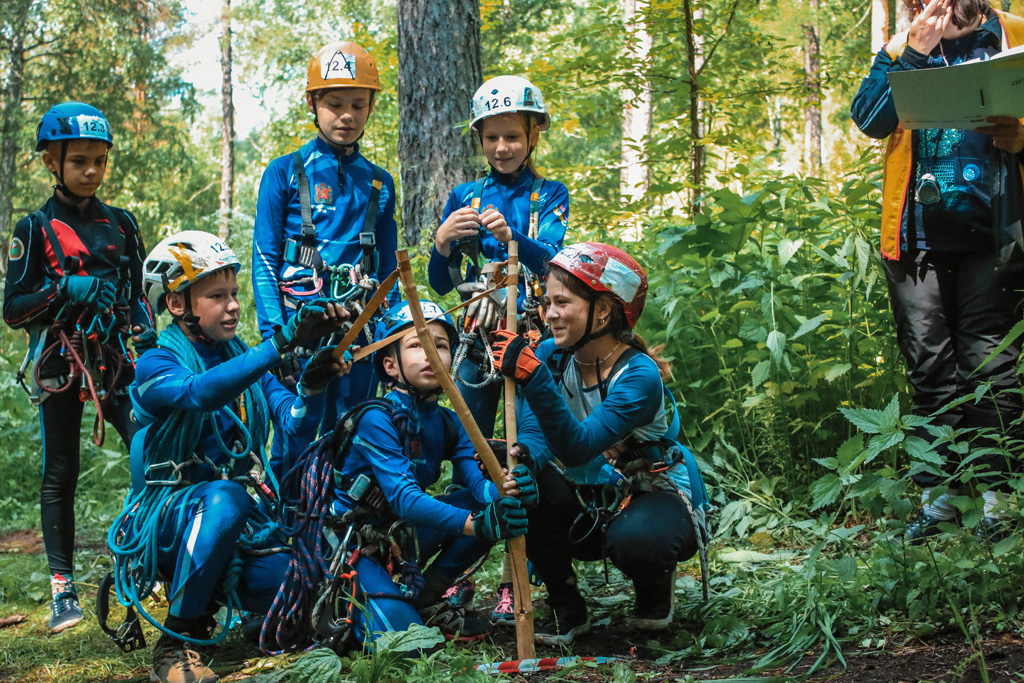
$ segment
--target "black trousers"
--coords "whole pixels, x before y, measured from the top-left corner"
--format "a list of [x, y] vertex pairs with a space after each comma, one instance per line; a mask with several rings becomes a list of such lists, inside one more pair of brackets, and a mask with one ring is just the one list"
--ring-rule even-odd
[[527, 554], [548, 590], [547, 603], [552, 607], [583, 607], [583, 599], [576, 586], [576, 576], [571, 564], [573, 559], [592, 561], [607, 558], [633, 582], [638, 598], [645, 594], [665, 595], [674, 578], [676, 564], [693, 556], [697, 550], [696, 535], [689, 515], [679, 494], [673, 491], [657, 491], [634, 494], [631, 503], [609, 523], [603, 539], [599, 528], [580, 542], [574, 542], [590, 524], [586, 519], [573, 526], [583, 509], [571, 485], [552, 467], [545, 467], [538, 476], [540, 503], [529, 515], [529, 532], [526, 538]]
[[[43, 440], [43, 470], [40, 503], [42, 533], [51, 573], [73, 574], [73, 554], [75, 539], [75, 518], [74, 503], [80, 469], [80, 434], [84, 405], [79, 399], [77, 390], [73, 387], [64, 393], [49, 395], [39, 407], [39, 411]], [[104, 403], [104, 419], [115, 428], [128, 447], [137, 425], [130, 419], [131, 400], [125, 395]]]
[[[1022, 400], [1017, 365], [1021, 352], [1021, 339], [1017, 339], [985, 365], [981, 365], [1021, 318], [1024, 283], [1024, 266], [1019, 261], [998, 269], [995, 250], [982, 252], [916, 251], [897, 261], [883, 261], [895, 318], [898, 345], [908, 365], [907, 376], [914, 390], [913, 414], [928, 416], [956, 399], [973, 394], [981, 384], [992, 383], [981, 401], [970, 400], [933, 418], [933, 423], [958, 428], [989, 428], [1020, 437], [1021, 429], [1010, 424], [1022, 416]], [[990, 455], [974, 463], [988, 467], [993, 474], [983, 478], [996, 483], [1012, 466], [1004, 455]], [[954, 471], [962, 457], [941, 444], [937, 448], [947, 459], [947, 473]], [[943, 479], [930, 473], [918, 473], [913, 478], [921, 486], [934, 486]], [[931, 442], [935, 439], [923, 428], [916, 428], [917, 435]]]

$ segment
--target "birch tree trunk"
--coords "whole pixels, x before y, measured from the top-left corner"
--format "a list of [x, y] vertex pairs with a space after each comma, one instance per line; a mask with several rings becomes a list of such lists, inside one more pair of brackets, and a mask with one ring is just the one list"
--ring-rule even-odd
[[700, 19], [703, 10], [694, 7], [690, 0], [684, 0], [685, 27], [688, 69], [690, 83], [689, 96], [689, 111], [691, 142], [691, 164], [690, 172], [691, 194], [691, 214], [697, 214], [700, 209], [700, 197], [704, 195], [705, 151], [703, 141], [703, 110], [700, 91], [700, 73], [703, 67], [703, 38], [695, 32], [694, 21]]
[[222, 104], [221, 179], [220, 202], [219, 237], [226, 241], [230, 236], [230, 223], [233, 205], [234, 151], [235, 132], [234, 127], [234, 112], [232, 90], [232, 55], [231, 0], [222, 0], [221, 68], [222, 72]]
[[889, 29], [890, 21], [890, 10], [888, 0], [872, 0], [871, 11], [871, 26], [870, 43], [873, 54], [880, 50], [882, 46], [888, 42], [890, 35]]
[[819, 36], [817, 17], [818, 13], [819, 0], [810, 0], [808, 7], [811, 21], [802, 26], [805, 38], [804, 57], [805, 85], [806, 89], [804, 112], [804, 163], [810, 175], [816, 176], [820, 175], [822, 160], [822, 119], [820, 69]]
[[[652, 93], [648, 77], [650, 52], [653, 40], [647, 29], [647, 18], [644, 13], [649, 6], [648, 0], [622, 0], [624, 24], [630, 35], [628, 53], [637, 66], [637, 73], [642, 75], [633, 87], [628, 84], [622, 91], [623, 116], [621, 147], [620, 195], [624, 203], [632, 203], [643, 199], [649, 186], [646, 146], [651, 130]], [[636, 224], [628, 228], [624, 238], [631, 241], [638, 240], [642, 234], [640, 225]]]
[[26, 57], [25, 52], [25, 36], [27, 28], [30, 3], [24, 2], [19, 5], [12, 26], [13, 30], [8, 57], [9, 66], [0, 106], [0, 182], [0, 257], [0, 274], [6, 274], [8, 241], [13, 229], [13, 200], [19, 127], [21, 122]]
[[475, 134], [465, 134], [456, 122], [468, 120], [472, 96], [482, 81], [480, 46], [480, 13], [478, 0], [397, 0], [399, 66], [398, 85], [399, 117], [399, 157], [401, 169], [401, 215], [406, 245], [418, 245], [422, 236], [432, 237], [436, 232], [449, 193], [456, 185], [473, 179], [477, 139]]

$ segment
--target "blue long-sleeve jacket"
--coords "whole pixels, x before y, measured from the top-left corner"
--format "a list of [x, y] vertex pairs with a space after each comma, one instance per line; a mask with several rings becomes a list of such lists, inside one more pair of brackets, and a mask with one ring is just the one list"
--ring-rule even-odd
[[[325, 265], [356, 264], [363, 254], [358, 239], [366, 215], [373, 174], [372, 166], [357, 150], [350, 155], [338, 157], [328, 143], [317, 137], [298, 150], [305, 162], [305, 170], [310, 186], [312, 220], [316, 230], [317, 247]], [[282, 325], [287, 315], [282, 305], [279, 283], [310, 277], [312, 271], [287, 262], [284, 258], [286, 239], [301, 239], [301, 209], [296, 175], [291, 154], [272, 160], [263, 174], [259, 190], [253, 236], [253, 286], [261, 334], [266, 338], [276, 325]], [[375, 226], [376, 248], [379, 255], [378, 280], [382, 280], [396, 268], [397, 230], [395, 219], [395, 187], [391, 175], [385, 172]]]
[[[604, 463], [603, 453], [632, 433], [638, 432], [643, 440], [656, 439], [667, 431], [664, 415], [663, 385], [657, 366], [652, 359], [642, 353], [634, 355], [607, 385], [607, 394], [602, 402], [597, 386], [573, 389], [581, 403], [589, 403], [590, 408], [575, 415], [569, 404], [564, 388], [556, 385], [547, 365], [547, 360], [557, 349], [553, 340], [545, 340], [535, 352], [542, 363], [532, 379], [520, 388], [521, 398], [518, 409], [518, 440], [528, 447], [538, 469], [557, 459], [569, 468], [585, 468], [597, 459]], [[585, 398], [582, 392], [590, 392]]]
[[[475, 450], [468, 435], [449, 410], [436, 403], [415, 399], [402, 392], [393, 391], [386, 398], [409, 411], [408, 430], [418, 430], [419, 453], [407, 453], [389, 414], [382, 410], [368, 410], [360, 419], [341, 470], [349, 482], [363, 473], [377, 482], [395, 514], [414, 527], [428, 526], [461, 536], [468, 511], [442, 502], [427, 494], [425, 490], [439, 479], [443, 460], [450, 460], [477, 501], [487, 504], [499, 497], [493, 484], [484, 478], [474, 457]], [[450, 454], [446, 452], [446, 420], [458, 428], [456, 445]], [[336, 495], [335, 512], [340, 514], [352, 506], [346, 495]], [[450, 413], [446, 418], [442, 411]]]
[[[519, 243], [519, 261], [536, 274], [543, 274], [547, 263], [562, 247], [568, 223], [569, 209], [569, 196], [566, 187], [558, 182], [545, 179], [541, 188], [537, 240], [529, 237], [529, 210], [531, 189], [535, 176], [525, 169], [515, 185], [505, 185], [494, 180], [493, 174], [488, 176], [481, 196], [480, 211], [492, 206], [503, 215], [512, 232], [512, 238]], [[446, 294], [455, 287], [448, 269], [449, 259], [441, 255], [434, 247], [428, 265], [428, 276], [430, 287], [440, 294]], [[454, 211], [471, 205], [476, 180], [458, 185], [450, 195], [441, 220], [447, 219]], [[481, 230], [482, 252], [488, 261], [507, 261], [507, 245], [499, 241], [488, 230]], [[453, 253], [452, 257], [461, 264], [462, 255]], [[524, 283], [520, 280], [520, 291], [523, 292]]]
[[[136, 366], [136, 376], [130, 390], [139, 430], [135, 439], [143, 438], [142, 449], [148, 449], [160, 423], [177, 410], [210, 412], [231, 404], [253, 383], [259, 382], [268, 405], [269, 413], [276, 429], [291, 435], [314, 432], [323, 412], [323, 396], [309, 398], [294, 394], [278, 382], [268, 371], [280, 363], [280, 354], [270, 339], [236, 357], [226, 359], [224, 345], [193, 342], [193, 346], [208, 369], [205, 373], [196, 373], [185, 367], [172, 352], [161, 347], [148, 351], [142, 355]], [[212, 423], [205, 422], [197, 452], [217, 465], [228, 464], [228, 456], [221, 452], [213, 432], [217, 429], [227, 444], [235, 426], [222, 412], [218, 412]], [[188, 478], [193, 482], [211, 480], [220, 476], [207, 465], [190, 467]], [[252, 444], [255, 452], [261, 452], [265, 444]]]

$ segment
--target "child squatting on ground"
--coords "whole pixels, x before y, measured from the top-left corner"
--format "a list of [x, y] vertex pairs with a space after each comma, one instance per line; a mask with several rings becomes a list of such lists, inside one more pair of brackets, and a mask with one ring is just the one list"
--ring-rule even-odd
[[[442, 388], [415, 333], [408, 303], [402, 302], [391, 308], [376, 328], [375, 342], [393, 340], [373, 353], [373, 366], [382, 382], [392, 388], [384, 398], [351, 408], [328, 443], [333, 474], [323, 476], [333, 483], [333, 495], [319, 507], [313, 507], [320, 494], [317, 486], [303, 486], [307, 495], [298, 509], [309, 518], [324, 519], [316, 534], [324, 533], [325, 567], [308, 582], [317, 587], [326, 575], [330, 585], [327, 606], [344, 605], [342, 613], [330, 615], [336, 624], [352, 618], [354, 642], [371, 644], [378, 632], [407, 630], [413, 623], [437, 626], [448, 639], [481, 640], [490, 630], [487, 621], [468, 617], [459, 602], [441, 598], [461, 574], [486, 555], [495, 542], [525, 534], [527, 509], [536, 503], [536, 485], [525, 466], [507, 474], [502, 487], [509, 497], [499, 498], [497, 488], [483, 477], [474, 458], [474, 447], [452, 411], [437, 404]], [[448, 372], [458, 338], [454, 322], [434, 303], [422, 301], [431, 335]], [[425, 491], [440, 478], [442, 463], [448, 459], [465, 483], [465, 488], [434, 498]], [[292, 571], [303, 561], [300, 553], [294, 553]], [[433, 560], [422, 575], [418, 568]], [[302, 462], [304, 472], [316, 466]], [[277, 645], [302, 646], [306, 643], [281, 643]]]
[[172, 317], [153, 348], [141, 357], [131, 395], [139, 428], [131, 447], [132, 490], [107, 539], [115, 560], [115, 583], [119, 599], [145, 614], [142, 603], [157, 581], [163, 581], [170, 609], [162, 626], [149, 618], [162, 633], [154, 647], [151, 680], [163, 683], [212, 682], [218, 679], [189, 645], [209, 643], [215, 613], [220, 606], [264, 614], [281, 586], [288, 560], [288, 539], [272, 519], [279, 503], [277, 482], [268, 466], [264, 450], [271, 419], [278, 434], [296, 434], [319, 420], [323, 407], [323, 393], [332, 380], [350, 369], [328, 350], [311, 358], [293, 394], [269, 374], [295, 346], [313, 344], [338, 330], [349, 313], [337, 303], [326, 299], [309, 305], [259, 345], [249, 348], [235, 336], [241, 313], [236, 275], [241, 265], [228, 246], [212, 234], [190, 230], [163, 240], [145, 261], [145, 292], [153, 308]]

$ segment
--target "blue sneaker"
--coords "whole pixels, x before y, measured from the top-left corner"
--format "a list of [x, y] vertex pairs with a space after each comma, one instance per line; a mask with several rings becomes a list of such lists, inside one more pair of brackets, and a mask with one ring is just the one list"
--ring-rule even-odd
[[944, 520], [927, 514], [924, 510], [920, 510], [915, 516], [908, 521], [906, 531], [902, 538], [903, 541], [912, 545], [918, 545], [924, 542], [928, 538], [940, 534], [941, 532], [939, 525], [945, 522], [954, 522], [954, 520]]
[[491, 623], [495, 625], [510, 626], [514, 627], [516, 623], [514, 604], [514, 591], [512, 583], [503, 583], [499, 585], [497, 593], [497, 602], [491, 614]]
[[444, 592], [441, 598], [457, 606], [467, 608], [472, 605], [475, 594], [475, 584], [472, 578], [466, 578], [453, 585]]
[[50, 633], [59, 633], [76, 625], [83, 620], [83, 613], [76, 594], [72, 592], [63, 592], [51, 601], [51, 616], [49, 622]]
[[994, 545], [1009, 537], [1011, 533], [1008, 522], [1002, 519], [993, 517], [984, 517], [975, 530], [976, 537], [983, 541]]

